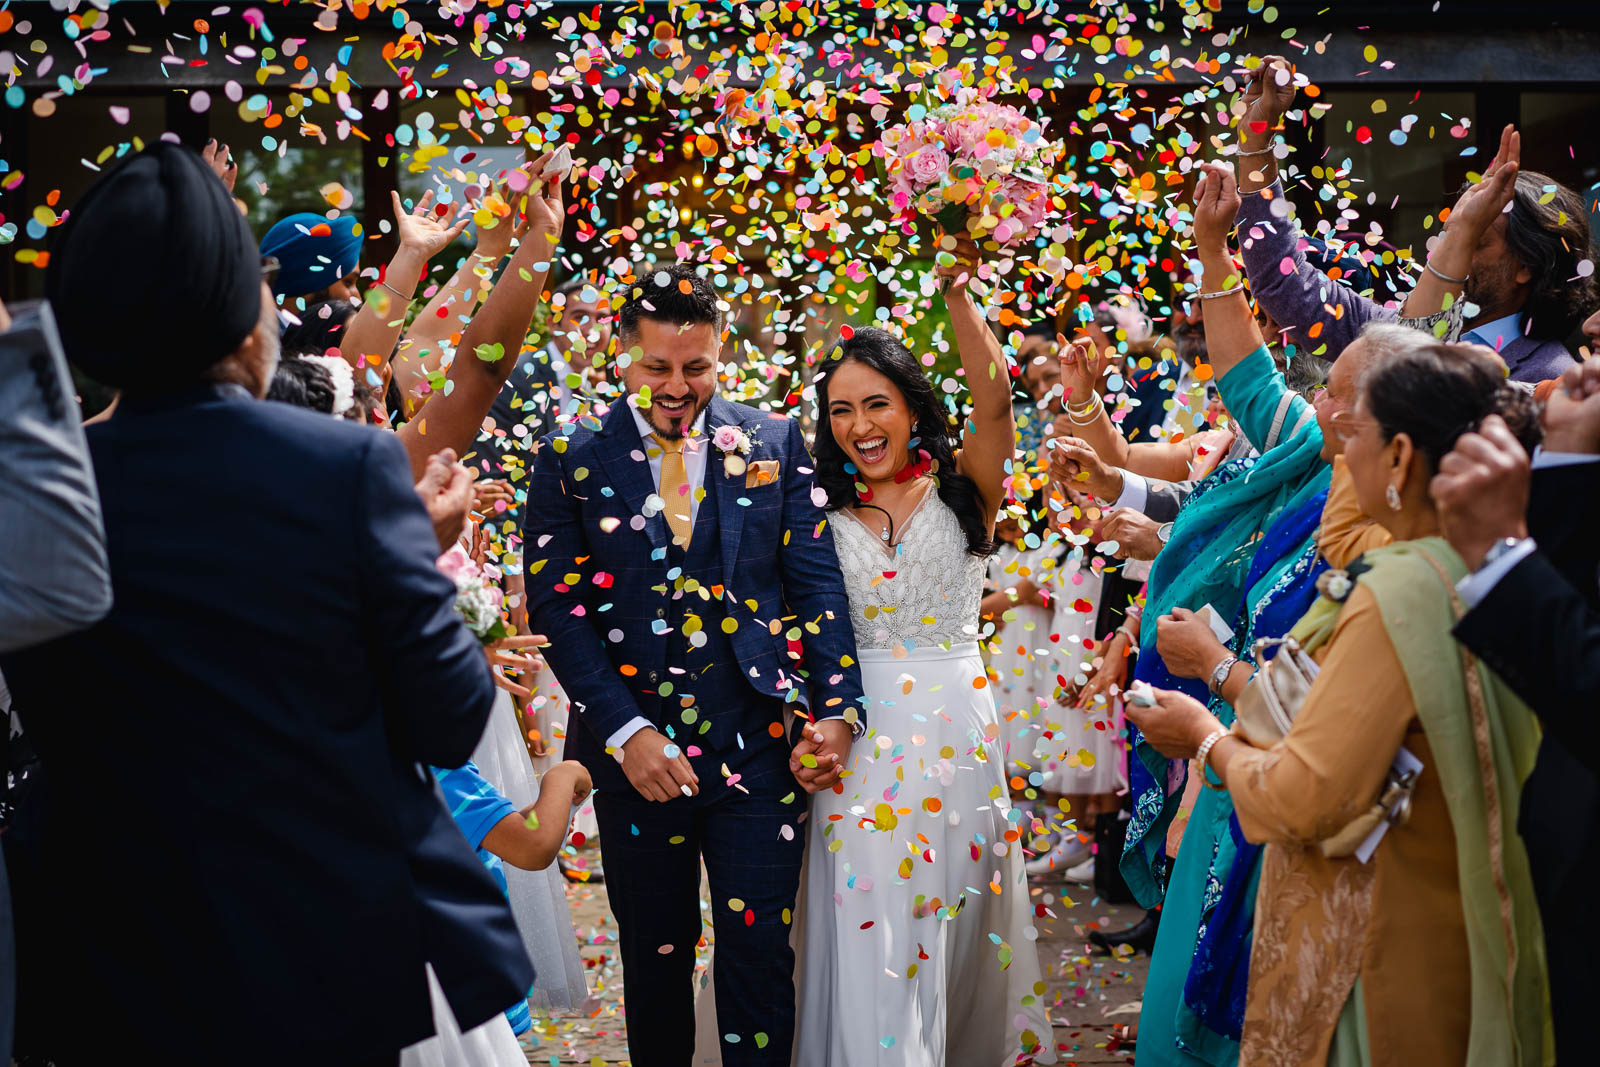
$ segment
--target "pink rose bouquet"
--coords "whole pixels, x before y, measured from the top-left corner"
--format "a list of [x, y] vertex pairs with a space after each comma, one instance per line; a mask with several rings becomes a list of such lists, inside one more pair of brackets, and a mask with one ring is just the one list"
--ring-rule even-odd
[[488, 644], [512, 634], [500, 613], [504, 598], [499, 584], [500, 570], [487, 564], [480, 565], [459, 543], [439, 557], [436, 564], [439, 570], [456, 585], [457, 592], [453, 608], [481, 643]]
[[941, 86], [938, 91], [950, 98], [931, 107], [921, 102], [908, 108], [905, 121], [886, 130], [875, 149], [885, 172], [890, 200], [903, 222], [912, 222], [919, 216], [936, 220], [948, 233], [965, 233], [977, 240], [990, 239], [1007, 249], [1033, 239], [1053, 213], [1052, 176], [1064, 153], [1063, 145], [1046, 137], [1044, 120], [1034, 120], [1015, 107], [995, 102], [987, 92], [968, 87]]

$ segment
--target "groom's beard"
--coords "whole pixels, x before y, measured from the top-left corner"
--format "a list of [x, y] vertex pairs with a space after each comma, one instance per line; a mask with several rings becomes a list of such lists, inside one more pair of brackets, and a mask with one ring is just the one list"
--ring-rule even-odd
[[[659, 398], [652, 398], [652, 404], [646, 412], [646, 420], [655, 432], [664, 439], [676, 439], [684, 437], [687, 432], [696, 422], [709, 404], [711, 396], [707, 396], [693, 404], [684, 415], [673, 418], [667, 417], [658, 407]], [[667, 397], [668, 400], [689, 399], [681, 397]]]

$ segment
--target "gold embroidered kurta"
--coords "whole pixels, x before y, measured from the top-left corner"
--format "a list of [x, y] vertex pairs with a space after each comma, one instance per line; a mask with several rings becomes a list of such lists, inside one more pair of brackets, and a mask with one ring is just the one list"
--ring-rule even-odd
[[[1358, 583], [1329, 638], [1313, 656], [1323, 668], [1288, 737], [1269, 750], [1248, 749], [1233, 755], [1226, 768], [1227, 784], [1246, 838], [1265, 842], [1240, 1063], [1246, 1067], [1324, 1065], [1340, 1011], [1360, 977], [1373, 1067], [1423, 1067], [1461, 1064], [1466, 1057], [1470, 1001], [1468, 948], [1459, 892], [1455, 844], [1449, 813], [1402, 667], [1370, 591]], [[1423, 763], [1408, 824], [1391, 827], [1370, 862], [1324, 858], [1316, 844], [1371, 807], [1395, 752], [1402, 744]]]

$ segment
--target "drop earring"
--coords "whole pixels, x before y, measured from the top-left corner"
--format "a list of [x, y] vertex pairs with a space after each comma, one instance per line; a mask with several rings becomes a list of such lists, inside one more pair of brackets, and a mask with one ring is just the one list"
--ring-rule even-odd
[[1397, 512], [1402, 510], [1402, 502], [1397, 488], [1391, 484], [1386, 487], [1385, 498], [1387, 504], [1390, 509]]

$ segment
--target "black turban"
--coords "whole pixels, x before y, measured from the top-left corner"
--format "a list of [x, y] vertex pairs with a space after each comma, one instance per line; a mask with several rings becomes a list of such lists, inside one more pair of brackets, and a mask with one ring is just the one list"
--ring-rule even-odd
[[199, 380], [207, 369], [234, 351], [255, 328], [262, 312], [260, 254], [246, 223], [223, 184], [193, 150], [162, 141], [129, 158], [99, 179], [77, 203], [68, 220], [56, 231], [46, 278], [46, 295], [53, 307], [67, 356], [91, 377], [112, 386], [139, 391], [159, 391]]

